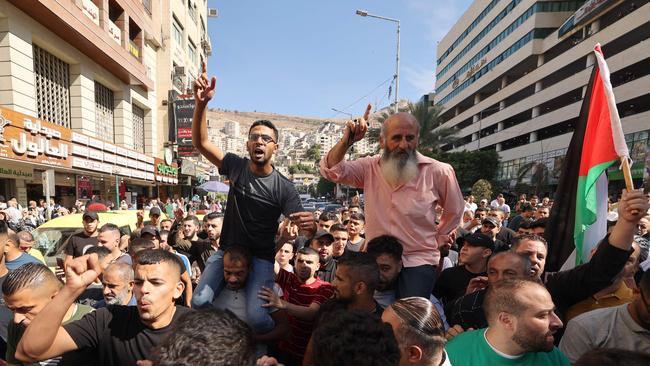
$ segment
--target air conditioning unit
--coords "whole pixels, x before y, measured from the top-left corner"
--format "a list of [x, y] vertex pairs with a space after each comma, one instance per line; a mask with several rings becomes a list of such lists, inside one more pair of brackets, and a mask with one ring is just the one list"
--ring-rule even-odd
[[183, 66], [174, 66], [174, 75], [185, 75], [185, 67]]
[[208, 17], [218, 17], [218, 9], [214, 8], [208, 8]]

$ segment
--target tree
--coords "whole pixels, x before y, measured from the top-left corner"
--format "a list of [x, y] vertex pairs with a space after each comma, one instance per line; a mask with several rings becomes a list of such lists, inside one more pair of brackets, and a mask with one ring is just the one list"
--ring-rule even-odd
[[319, 181], [318, 181], [316, 190], [319, 197], [320, 196], [333, 196], [334, 194], [334, 190], [336, 186], [336, 184], [328, 180], [323, 177], [320, 177]]
[[485, 151], [477, 150], [476, 151], [444, 152], [433, 154], [428, 154], [431, 158], [450, 164], [454, 168], [460, 187], [465, 190], [470, 188], [477, 180], [482, 179], [493, 181], [496, 175], [500, 158], [498, 154], [495, 150], [489, 150]]
[[492, 196], [492, 189], [491, 185], [489, 181], [484, 179], [480, 179], [472, 185], [471, 192], [475, 198], [477, 202], [483, 199], [490, 200]]
[[295, 165], [291, 165], [288, 169], [290, 174], [299, 174], [301, 173], [314, 174], [316, 171], [315, 167], [310, 165], [300, 164], [296, 164]]
[[306, 158], [310, 159], [310, 160], [318, 162], [320, 160], [321, 156], [321, 145], [319, 144], [313, 144], [315, 145], [310, 146], [306, 152]]
[[518, 190], [518, 193], [527, 193], [531, 190], [537, 195], [539, 196], [548, 191], [551, 172], [546, 164], [542, 162], [529, 162], [520, 167], [517, 173], [517, 186], [522, 187], [523, 180], [530, 175], [530, 188], [528, 191], [522, 192]]

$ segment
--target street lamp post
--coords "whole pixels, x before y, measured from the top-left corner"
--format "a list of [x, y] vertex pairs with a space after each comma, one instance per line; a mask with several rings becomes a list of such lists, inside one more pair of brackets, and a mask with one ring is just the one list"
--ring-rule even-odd
[[396, 69], [394, 77], [395, 79], [395, 102], [394, 109], [396, 114], [398, 111], [398, 100], [399, 78], [399, 74], [400, 52], [400, 20], [381, 16], [368, 13], [366, 10], [356, 10], [356, 14], [363, 17], [370, 17], [388, 21], [393, 22], [397, 24], [397, 39], [396, 62]]

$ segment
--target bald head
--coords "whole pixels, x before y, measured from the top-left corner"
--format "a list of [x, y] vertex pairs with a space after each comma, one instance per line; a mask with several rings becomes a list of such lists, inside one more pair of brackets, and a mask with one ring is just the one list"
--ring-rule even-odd
[[134, 272], [132, 266], [126, 263], [117, 262], [111, 264], [105, 269], [104, 274], [105, 276], [109, 273], [117, 275], [123, 282], [130, 282], [134, 281]]
[[414, 129], [415, 136], [419, 134], [419, 124], [417, 120], [414, 116], [409, 113], [405, 112], [400, 112], [390, 116], [381, 126], [381, 133], [382, 137], [386, 138], [389, 131], [394, 128], [398, 126], [404, 128], [409, 128]]

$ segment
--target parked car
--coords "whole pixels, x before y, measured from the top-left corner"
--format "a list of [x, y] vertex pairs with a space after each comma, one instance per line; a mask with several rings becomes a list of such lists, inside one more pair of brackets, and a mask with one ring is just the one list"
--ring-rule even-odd
[[342, 208], [342, 205], [338, 204], [328, 204], [323, 208], [323, 212], [336, 212]]

